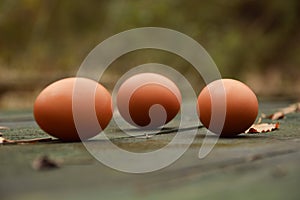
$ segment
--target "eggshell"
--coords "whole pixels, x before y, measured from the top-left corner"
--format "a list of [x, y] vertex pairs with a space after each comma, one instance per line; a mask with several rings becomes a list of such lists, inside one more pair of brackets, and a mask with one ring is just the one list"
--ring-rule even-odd
[[120, 113], [123, 118], [129, 123], [137, 127], [142, 128], [151, 129], [159, 127], [169, 122], [176, 116], [180, 109], [181, 99], [181, 95], [180, 91], [176, 85], [169, 79], [161, 75], [153, 73], [142, 73], [133, 76], [126, 80], [121, 86], [118, 91], [117, 98], [117, 106]]
[[[80, 141], [80, 139], [84, 140], [92, 137], [101, 132], [109, 123], [112, 117], [112, 101], [111, 96], [107, 90], [103, 86], [92, 80], [84, 78], [66, 78], [53, 83], [44, 89], [37, 97], [34, 106], [34, 116], [37, 123], [40, 127], [42, 129], [49, 134], [64, 141]], [[79, 97], [76, 102], [79, 104], [80, 111], [82, 115], [80, 118], [81, 119], [80, 124], [86, 127], [91, 127], [90, 129], [86, 129], [86, 132], [80, 134], [80, 138], [75, 125], [73, 114], [73, 107], [72, 105], [74, 101], [73, 97], [74, 93], [75, 83], [80, 85], [80, 90], [77, 90]], [[91, 122], [90, 117], [96, 113], [99, 128], [91, 128], [96, 126]], [[85, 95], [88, 90], [93, 90], [93, 96]], [[92, 102], [95, 107], [91, 109]]]
[[[239, 81], [231, 79], [220, 79], [222, 80], [217, 80], [207, 85], [201, 92], [198, 98], [197, 108], [200, 120], [206, 128], [207, 128], [211, 131], [224, 137], [230, 137], [245, 132], [254, 122], [257, 116], [258, 112], [258, 103], [257, 98], [253, 91], [249, 87], [243, 83]], [[226, 106], [225, 122], [222, 130], [217, 130], [215, 127], [211, 126], [212, 122], [216, 122], [217, 118], [223, 114], [224, 109], [215, 109], [216, 117], [211, 119], [212, 115], [212, 98], [214, 98], [214, 105], [217, 108], [221, 108], [222, 104]]]

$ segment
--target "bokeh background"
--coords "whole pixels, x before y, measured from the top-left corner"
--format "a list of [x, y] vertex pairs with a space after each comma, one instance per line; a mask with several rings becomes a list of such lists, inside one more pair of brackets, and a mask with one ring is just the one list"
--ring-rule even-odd
[[[209, 53], [216, 63], [223, 77], [236, 78], [248, 84], [258, 95], [262, 99], [280, 100], [285, 99], [299, 100], [300, 93], [300, 0], [264, 0], [232, 0], [228, 1], [216, 0], [203, 1], [191, 0], [187, 1], [173, 0], [134, 1], [66, 0], [0, 0], [0, 109], [31, 109], [37, 94], [47, 85], [63, 77], [75, 76], [80, 65], [89, 52], [98, 44], [110, 36], [128, 29], [147, 26], [155, 26], [173, 29], [188, 35], [199, 42]], [[143, 63], [156, 62], [173, 66], [188, 78], [198, 93], [202, 88], [201, 77], [195, 77], [192, 67], [183, 60], [169, 53], [152, 50], [147, 50], [130, 53], [116, 60], [100, 82], [111, 90], [119, 76], [130, 68]]]

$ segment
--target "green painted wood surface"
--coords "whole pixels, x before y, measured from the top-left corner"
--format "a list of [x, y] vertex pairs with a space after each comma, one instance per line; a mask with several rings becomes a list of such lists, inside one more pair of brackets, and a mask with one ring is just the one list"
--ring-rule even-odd
[[[279, 130], [267, 134], [242, 135], [236, 138], [226, 139], [220, 139], [211, 153], [204, 159], [199, 160], [197, 156], [205, 134], [205, 129], [199, 129], [196, 139], [184, 156], [167, 168], [149, 174], [126, 174], [109, 168], [100, 163], [92, 157], [81, 143], [68, 143], [54, 142], [20, 145], [0, 145], [0, 199], [7, 199], [93, 199], [218, 199], [300, 199], [300, 193], [300, 113], [289, 114], [285, 119], [279, 121], [281, 126]], [[48, 136], [35, 125], [31, 112], [0, 112], [0, 126], [10, 126], [11, 130], [1, 130], [4, 136], [10, 139], [25, 139]], [[175, 133], [164, 134], [155, 136], [150, 139], [120, 138], [122, 134], [112, 125], [107, 130], [108, 134], [116, 144], [126, 149], [141, 152], [154, 150], [168, 143]], [[47, 171], [36, 171], [31, 166], [32, 161], [37, 157], [42, 155], [47, 155], [54, 159], [62, 162], [61, 168]], [[270, 113], [288, 103], [265, 103], [260, 106], [262, 112]], [[180, 144], [175, 148], [181, 148]]]

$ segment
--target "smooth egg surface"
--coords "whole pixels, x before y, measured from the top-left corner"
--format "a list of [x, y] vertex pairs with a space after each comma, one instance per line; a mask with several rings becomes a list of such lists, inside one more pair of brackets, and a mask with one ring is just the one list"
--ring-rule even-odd
[[123, 118], [130, 124], [140, 128], [153, 129], [164, 125], [173, 119], [178, 113], [180, 109], [181, 99], [181, 94], [176, 84], [166, 77], [159, 74], [151, 73], [141, 73], [131, 77], [122, 83], [118, 91], [117, 98], [117, 106], [120, 113]]
[[[248, 86], [241, 82], [236, 80], [230, 79], [221, 79], [210, 83], [203, 89], [198, 97], [197, 109], [200, 120], [204, 126], [214, 133], [219, 134], [224, 137], [230, 137], [245, 132], [254, 122], [258, 114], [258, 101], [256, 96], [252, 90]], [[220, 124], [222, 125], [221, 130], [217, 125]], [[220, 116], [224, 116], [224, 118], [220, 120]], [[215, 106], [214, 112], [213, 109], [213, 106]], [[212, 115], [213, 111], [214, 115]]]
[[[76, 141], [85, 140], [99, 134], [109, 123], [112, 117], [112, 101], [111, 96], [105, 88], [97, 82], [86, 78], [66, 78], [53, 83], [44, 89], [37, 97], [34, 106], [34, 116], [36, 121], [40, 128], [49, 134], [64, 141]], [[81, 115], [77, 121], [75, 126], [74, 115], [74, 101], [76, 100], [77, 115]], [[84, 131], [78, 133], [76, 125], [83, 127]], [[96, 120], [97, 125], [92, 119], [93, 115]], [[78, 88], [75, 94], [75, 83]]]

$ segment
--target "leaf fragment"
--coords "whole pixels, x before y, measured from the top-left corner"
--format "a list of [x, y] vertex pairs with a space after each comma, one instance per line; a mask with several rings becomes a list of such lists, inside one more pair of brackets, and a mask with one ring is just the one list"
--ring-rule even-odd
[[267, 118], [273, 120], [283, 119], [285, 116], [284, 112], [278, 111], [279, 112], [275, 112], [275, 113], [268, 116]]
[[48, 137], [50, 138], [36, 138], [32, 139], [20, 140], [10, 140], [3, 137], [1, 133], [0, 134], [0, 144], [27, 144], [32, 143], [43, 142], [47, 142], [52, 141], [52, 138]]
[[0, 132], [0, 144], [2, 144], [6, 141], [5, 140], [2, 136]]
[[4, 126], [0, 126], [0, 130], [6, 130], [10, 128]]
[[271, 119], [272, 120], [276, 120], [283, 119], [286, 115], [291, 113], [300, 112], [300, 101], [299, 103], [291, 104], [290, 106], [283, 108], [278, 111], [274, 113], [269, 115], [263, 114], [262, 115], [263, 118]]
[[248, 134], [255, 133], [262, 133], [271, 132], [276, 130], [279, 129], [279, 125], [280, 126], [278, 122], [277, 123], [273, 124], [275, 123], [268, 123], [254, 124], [244, 133], [250, 133]]

